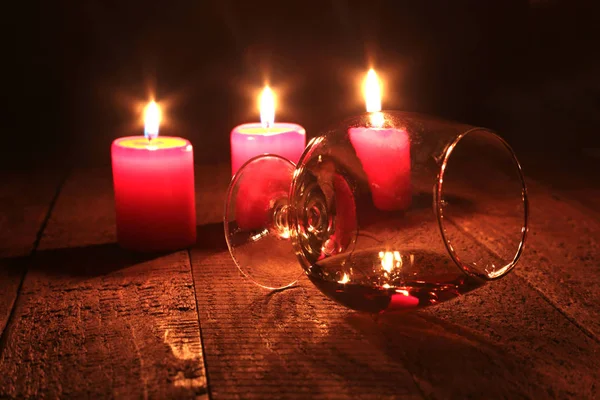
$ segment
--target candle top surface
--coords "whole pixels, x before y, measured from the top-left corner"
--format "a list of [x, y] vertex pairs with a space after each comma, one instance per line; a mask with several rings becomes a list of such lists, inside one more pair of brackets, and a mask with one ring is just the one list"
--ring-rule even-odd
[[233, 131], [240, 134], [247, 135], [262, 135], [264, 136], [275, 135], [288, 132], [295, 132], [304, 135], [306, 130], [301, 126], [297, 124], [291, 123], [273, 123], [270, 127], [265, 127], [260, 123], [248, 123], [237, 126]]
[[388, 127], [360, 126], [356, 126], [358, 127], [353, 127], [349, 128], [349, 131], [370, 131], [383, 132], [387, 131], [392, 132], [407, 132], [406, 128], [402, 127]]
[[191, 151], [191, 145], [188, 140], [178, 137], [160, 136], [150, 141], [144, 136], [132, 136], [115, 139], [114, 144], [120, 147], [132, 149], [145, 150], [173, 149], [178, 148], [183, 148], [189, 146]]

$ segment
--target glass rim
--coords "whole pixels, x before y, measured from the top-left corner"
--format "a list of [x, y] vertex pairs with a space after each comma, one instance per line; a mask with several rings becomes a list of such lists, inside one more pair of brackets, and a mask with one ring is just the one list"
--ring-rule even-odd
[[[514, 269], [520, 258], [523, 252], [528, 230], [529, 208], [529, 203], [526, 183], [523, 171], [515, 152], [506, 140], [490, 129], [482, 127], [473, 127], [457, 136], [443, 151], [439, 174], [436, 181], [434, 193], [434, 210], [444, 245], [450, 256], [460, 269], [469, 275], [481, 278], [487, 281], [491, 281], [499, 279], [505, 276]], [[445, 232], [444, 226], [442, 200], [444, 174], [449, 160], [455, 147], [468, 135], [475, 132], [484, 132], [500, 142], [511, 157], [521, 183], [523, 211], [523, 222], [520, 241], [517, 249], [511, 261], [499, 270], [491, 274], [485, 274], [479, 273], [467, 263], [463, 262], [454, 248], [450, 245], [450, 241]]]

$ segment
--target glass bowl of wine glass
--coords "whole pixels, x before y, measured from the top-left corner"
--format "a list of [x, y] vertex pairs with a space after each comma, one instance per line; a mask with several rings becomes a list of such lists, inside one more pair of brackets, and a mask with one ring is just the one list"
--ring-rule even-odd
[[528, 209], [527, 191], [521, 167], [514, 152], [507, 142], [491, 130], [406, 112], [384, 111], [365, 114], [351, 118], [323, 132], [309, 143], [297, 165], [277, 155], [264, 155], [249, 160], [233, 177], [228, 190], [224, 216], [225, 236], [232, 258], [243, 275], [261, 287], [273, 290], [291, 286], [304, 274], [325, 295], [351, 309], [373, 313], [407, 310], [433, 305], [459, 296], [506, 275], [515, 267], [522, 253], [527, 231]]

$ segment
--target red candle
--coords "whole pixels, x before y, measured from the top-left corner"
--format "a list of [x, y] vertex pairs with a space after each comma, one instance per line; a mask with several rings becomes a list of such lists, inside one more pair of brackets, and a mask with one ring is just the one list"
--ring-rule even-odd
[[161, 112], [153, 101], [147, 108], [145, 136], [133, 136], [116, 139], [112, 144], [111, 151], [116, 213], [117, 235], [119, 244], [125, 248], [138, 251], [168, 251], [188, 247], [196, 242], [196, 224], [194, 180], [193, 148], [188, 140], [177, 137], [158, 137], [158, 126]]
[[305, 135], [305, 130], [302, 126], [291, 123], [274, 123], [274, 116], [275, 102], [272, 90], [268, 86], [263, 90], [259, 101], [260, 105], [261, 123], [250, 123], [239, 125], [232, 130], [230, 138], [231, 142], [232, 174], [235, 174], [242, 165], [251, 158], [267, 153], [279, 155], [297, 164], [305, 146], [306, 142]]
[[412, 196], [411, 183], [410, 143], [408, 134], [404, 129], [392, 128], [384, 128], [384, 116], [381, 112], [380, 87], [375, 71], [370, 70], [367, 76], [365, 87], [367, 106], [367, 111], [371, 112], [369, 127], [363, 127], [351, 128], [348, 133], [352, 144], [367, 176], [375, 207], [383, 211], [402, 210], [410, 206]]

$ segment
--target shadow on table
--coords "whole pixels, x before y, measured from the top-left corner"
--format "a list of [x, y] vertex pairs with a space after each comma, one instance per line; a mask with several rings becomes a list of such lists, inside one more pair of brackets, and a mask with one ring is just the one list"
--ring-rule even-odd
[[196, 244], [192, 247], [195, 249], [202, 250], [227, 251], [227, 244], [225, 240], [224, 229], [222, 221], [217, 223], [211, 223], [197, 226], [197, 237]]
[[138, 264], [150, 261], [167, 255], [172, 253], [161, 252], [157, 253], [137, 253], [123, 249], [115, 243], [108, 243], [79, 247], [42, 250], [38, 251], [33, 255], [29, 261], [29, 269], [42, 271], [47, 274], [81, 276], [98, 276], [108, 274]]
[[212, 265], [218, 266], [214, 272], [195, 272], [197, 281], [205, 285], [205, 292], [198, 301], [201, 318], [205, 317], [205, 339], [207, 360], [215, 387], [234, 391], [239, 390], [234, 382], [252, 379], [251, 386], [260, 394], [263, 389], [276, 387], [281, 397], [301, 393], [307, 397], [330, 396], [349, 397], [369, 394], [375, 397], [387, 398], [410, 397], [420, 393], [426, 398], [550, 398], [554, 385], [535, 360], [511, 351], [510, 343], [503, 343], [421, 312], [380, 315], [376, 321], [370, 314], [354, 312], [332, 302], [323, 295], [304, 277], [292, 288], [278, 292], [270, 292], [257, 287], [237, 273], [232, 262], [224, 273], [221, 258], [216, 258]]
[[[375, 321], [372, 316], [359, 313], [350, 313], [343, 319], [347, 324], [360, 332], [370, 347], [383, 354], [392, 362], [402, 364], [412, 376], [415, 382], [426, 397], [455, 398], [508, 398], [525, 397], [540, 398], [548, 396], [547, 388], [551, 386], [550, 382], [544, 382], [544, 377], [532, 369], [531, 360], [522, 359], [508, 353], [505, 348], [479, 335], [426, 314], [419, 313], [410, 313], [384, 314]], [[357, 352], [353, 357], [364, 356], [365, 352]], [[332, 373], [344, 373], [344, 370], [333, 370]], [[330, 334], [336, 335], [335, 327]]]
[[[177, 251], [140, 253], [123, 249], [116, 243], [106, 243], [78, 247], [42, 250], [37, 250], [33, 256], [29, 256], [9, 258], [0, 258], [0, 262], [5, 273], [21, 274], [24, 269], [41, 270], [49, 274], [79, 276], [100, 276], [129, 267], [163, 257], [176, 252]], [[222, 251], [227, 249], [223, 233], [223, 228], [221, 223], [197, 226], [198, 239], [194, 248]]]
[[[444, 200], [457, 206], [465, 213], [472, 213], [477, 211], [477, 204], [470, 199], [463, 196], [452, 194], [445, 193]], [[414, 209], [431, 209], [434, 205], [434, 197], [432, 192], [418, 192], [413, 195], [411, 207]]]
[[[236, 318], [241, 326], [251, 325], [258, 335], [271, 344], [268, 350], [256, 342], [253, 352], [267, 363], [261, 366], [272, 373], [262, 378], [264, 385], [285, 381], [289, 373], [316, 379], [309, 389], [312, 395], [331, 395], [333, 382], [340, 382], [344, 391], [351, 393], [371, 393], [375, 396], [398, 396], [419, 391], [427, 398], [544, 398], [553, 392], [553, 385], [548, 376], [535, 370], [535, 360], [510, 352], [504, 345], [474, 332], [422, 312], [393, 313], [380, 315], [376, 318], [369, 314], [349, 311], [324, 299], [313, 298], [320, 295], [310, 287], [301, 288], [311, 284], [303, 280], [299, 288], [278, 293], [256, 293], [245, 307], [240, 307]], [[280, 353], [287, 355], [280, 358], [274, 354]]]
[[0, 272], [5, 279], [8, 276], [17, 276], [21, 274], [23, 270], [27, 268], [29, 260], [29, 256], [18, 256], [14, 257], [10, 257], [0, 258]]

